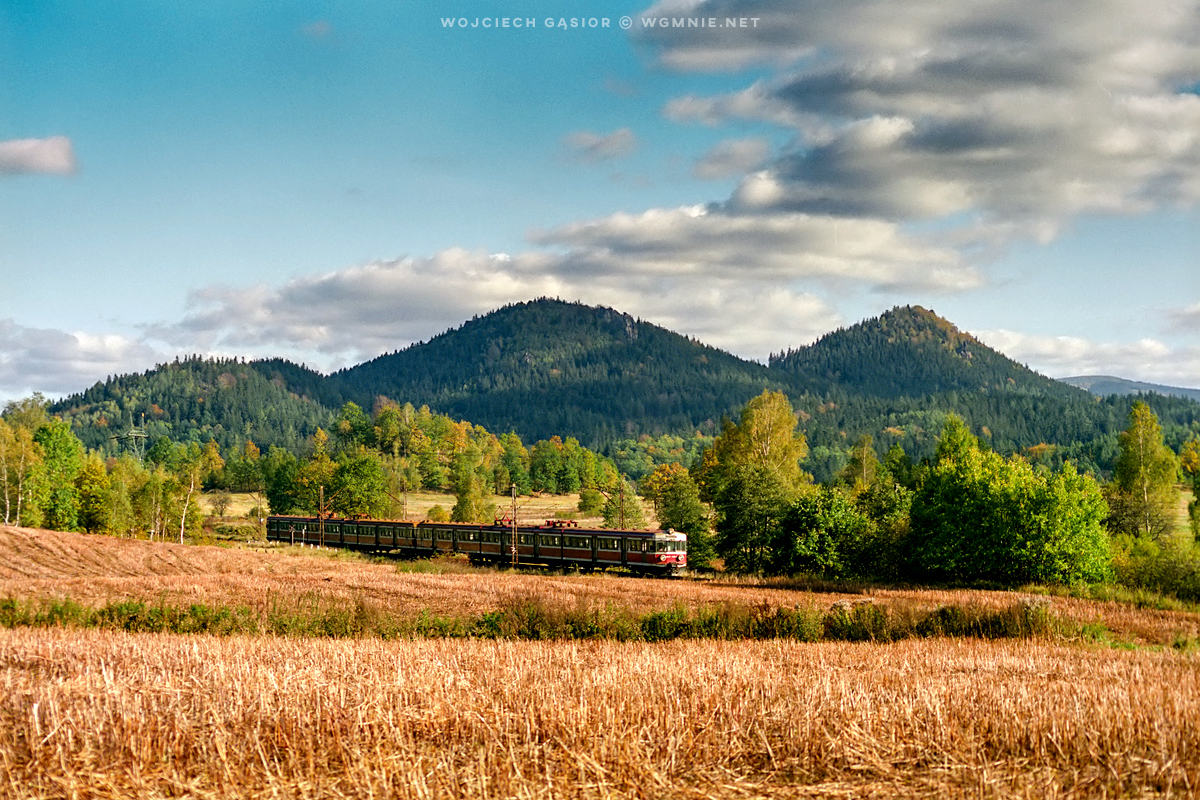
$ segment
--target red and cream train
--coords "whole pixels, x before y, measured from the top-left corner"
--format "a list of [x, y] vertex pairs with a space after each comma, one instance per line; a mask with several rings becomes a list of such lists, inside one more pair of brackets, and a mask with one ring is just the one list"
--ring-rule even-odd
[[670, 576], [687, 567], [687, 536], [673, 531], [588, 529], [576, 527], [574, 522], [549, 521], [542, 526], [512, 525], [499, 521], [492, 525], [424, 521], [418, 522], [360, 519], [321, 519], [314, 517], [272, 516], [267, 519], [267, 540], [378, 552], [394, 552], [402, 556], [427, 556], [442, 553], [463, 553], [475, 564], [519, 564], [592, 570], [623, 566], [636, 574]]

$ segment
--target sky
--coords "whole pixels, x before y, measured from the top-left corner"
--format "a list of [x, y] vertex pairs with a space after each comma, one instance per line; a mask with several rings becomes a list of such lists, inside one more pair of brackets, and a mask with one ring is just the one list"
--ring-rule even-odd
[[1103, 374], [1200, 388], [1200, 0], [666, 0], [662, 2], [445, 0], [313, 1], [0, 0], [0, 401], [38, 391], [59, 398], [115, 374], [145, 370], [181, 355], [283, 357], [328, 371], [418, 342], [504, 305], [544, 296], [608, 306], [758, 361], [902, 304], [930, 308], [1009, 356], [1053, 377]]

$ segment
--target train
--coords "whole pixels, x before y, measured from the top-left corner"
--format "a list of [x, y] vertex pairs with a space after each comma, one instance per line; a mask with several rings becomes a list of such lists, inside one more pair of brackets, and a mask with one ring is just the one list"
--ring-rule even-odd
[[687, 567], [687, 535], [676, 531], [622, 530], [581, 528], [572, 520], [549, 520], [543, 525], [516, 524], [501, 518], [490, 525], [466, 523], [327, 518], [294, 516], [270, 516], [267, 520], [267, 540], [279, 542], [341, 548], [377, 553], [394, 553], [403, 557], [425, 557], [446, 553], [466, 554], [472, 564], [524, 565], [592, 571], [622, 567], [637, 575], [671, 577]]

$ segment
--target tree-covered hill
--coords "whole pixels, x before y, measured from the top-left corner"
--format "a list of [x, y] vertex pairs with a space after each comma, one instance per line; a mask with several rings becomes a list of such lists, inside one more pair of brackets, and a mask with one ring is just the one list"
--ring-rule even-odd
[[63, 416], [86, 447], [112, 453], [119, 445], [110, 438], [136, 427], [144, 429], [150, 443], [164, 436], [176, 442], [216, 440], [223, 450], [233, 450], [249, 439], [265, 450], [274, 444], [289, 449], [298, 449], [319, 425], [329, 429], [336, 415], [330, 408], [289, 391], [279, 378], [272, 380], [250, 364], [233, 359], [205, 359], [195, 356], [155, 367], [143, 373], [112, 377], [50, 406], [50, 412]]
[[[772, 357], [768, 368], [611, 309], [542, 299], [498, 309], [420, 343], [327, 376], [279, 358], [248, 363], [190, 358], [140, 374], [112, 378], [54, 405], [89, 447], [113, 447], [109, 437], [143, 420], [151, 438], [166, 435], [177, 441], [215, 438], [224, 450], [250, 438], [260, 447], [296, 447], [319, 426], [327, 427], [347, 400], [371, 411], [381, 396], [501, 432], [516, 431], [525, 442], [565, 436], [629, 463], [654, 464], [653, 450], [695, 451], [696, 433], [717, 434], [723, 417], [734, 418], [749, 399], [767, 389], [784, 391], [791, 399], [811, 449], [805, 466], [820, 480], [839, 471], [858, 437], [870, 434], [880, 455], [897, 442], [916, 460], [931, 455], [948, 413], [958, 414], [992, 449], [1052, 465], [1070, 457], [1086, 470], [1109, 471], [1134, 397], [1099, 397], [1048, 378], [1012, 361], [928, 310], [907, 306], [827, 335], [811, 345]], [[1185, 398], [1143, 395], [1162, 423], [1169, 444], [1176, 448], [1193, 431], [1200, 431], [1200, 403]]]
[[851, 394], [878, 397], [921, 397], [952, 392], [1008, 392], [1071, 399], [1084, 399], [1087, 393], [1034, 372], [990, 348], [949, 321], [920, 306], [897, 307], [879, 316], [827, 334], [812, 345], [771, 357], [770, 368], [794, 375], [804, 389], [819, 392], [838, 390]]
[[[796, 389], [795, 405], [802, 415], [801, 426], [810, 442], [809, 468], [818, 479], [827, 479], [843, 465], [850, 446], [861, 435], [871, 435], [880, 454], [897, 442], [915, 459], [931, 456], [948, 413], [958, 414], [992, 448], [1003, 453], [1021, 453], [1052, 465], [1070, 457], [1086, 470], [1108, 472], [1117, 451], [1117, 433], [1124, 428], [1133, 397], [1099, 397], [1035, 372], [994, 350], [927, 309], [907, 305], [827, 335], [811, 345], [771, 357], [770, 368], [790, 376]], [[1160, 417], [1170, 438], [1181, 439], [1200, 427], [1200, 403], [1150, 394], [1146, 398]]]
[[526, 441], [570, 434], [589, 446], [602, 447], [632, 435], [717, 430], [723, 415], [733, 415], [746, 401], [766, 388], [789, 388], [789, 381], [762, 366], [614, 310], [544, 298], [505, 307], [431, 339], [329, 376], [344, 396], [366, 407], [376, 395], [429, 407], [456, 418], [464, 418], [495, 431], [516, 430]]

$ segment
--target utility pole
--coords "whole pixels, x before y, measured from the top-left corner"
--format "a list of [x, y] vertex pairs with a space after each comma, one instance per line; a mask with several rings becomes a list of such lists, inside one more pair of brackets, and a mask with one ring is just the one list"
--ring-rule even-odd
[[618, 524], [618, 527], [623, 530], [625, 529], [625, 520], [624, 497], [623, 493], [624, 485], [624, 480], [622, 477], [619, 484]]
[[511, 525], [511, 544], [512, 566], [516, 568], [518, 561], [517, 536], [517, 515], [516, 492], [515, 481], [510, 488], [512, 500]]

